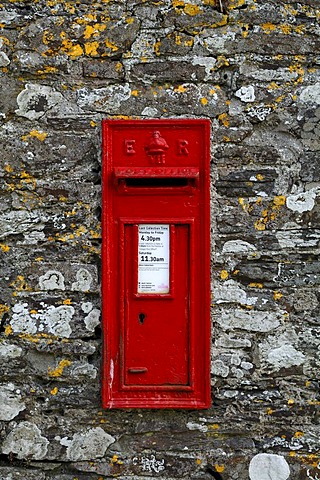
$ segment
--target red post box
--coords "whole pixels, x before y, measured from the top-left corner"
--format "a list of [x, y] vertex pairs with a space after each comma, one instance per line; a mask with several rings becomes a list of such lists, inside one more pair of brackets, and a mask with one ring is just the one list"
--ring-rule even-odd
[[210, 306], [209, 175], [210, 153], [210, 124], [208, 120], [189, 120], [172, 119], [168, 120], [103, 120], [102, 277], [103, 324], [104, 351], [103, 358], [102, 392], [104, 408], [207, 408], [210, 404]]

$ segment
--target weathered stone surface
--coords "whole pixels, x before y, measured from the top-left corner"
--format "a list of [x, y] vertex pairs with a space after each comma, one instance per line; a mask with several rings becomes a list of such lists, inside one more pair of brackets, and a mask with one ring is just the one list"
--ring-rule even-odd
[[251, 460], [249, 468], [249, 472], [250, 480], [287, 480], [290, 475], [290, 469], [288, 464], [284, 458], [280, 455], [268, 454], [258, 454]]
[[[0, 251], [1, 267], [0, 290], [0, 479], [89, 480], [116, 477], [122, 480], [189, 479], [252, 480], [317, 480], [319, 476], [319, 275], [320, 203], [319, 199], [320, 41], [318, 0], [286, 1], [225, 0], [95, 1], [38, 0], [33, 2], [6, 0], [1, 2], [0, 39]], [[168, 410], [101, 410], [102, 341], [100, 284], [101, 200], [101, 122], [102, 118], [209, 118], [211, 122], [212, 355], [211, 360], [212, 407], [206, 411]]]

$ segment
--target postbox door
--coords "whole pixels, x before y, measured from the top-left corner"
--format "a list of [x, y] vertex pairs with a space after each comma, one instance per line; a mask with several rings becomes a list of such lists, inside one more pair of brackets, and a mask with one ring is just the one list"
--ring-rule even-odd
[[[139, 240], [142, 236], [139, 232], [139, 225], [125, 225], [124, 232], [124, 309], [123, 336], [124, 340], [123, 351], [123, 385], [132, 387], [139, 386], [186, 386], [190, 385], [190, 308], [190, 252], [189, 243], [190, 225], [184, 224], [168, 225], [161, 227], [165, 229], [167, 246], [163, 247], [163, 239], [159, 236], [150, 237], [154, 245], [149, 248], [139, 244]], [[139, 268], [146, 270], [147, 279], [151, 279], [149, 290], [147, 281], [145, 288], [141, 287]], [[153, 275], [157, 283], [163, 283], [158, 292], [156, 285], [152, 287]], [[141, 260], [153, 260], [145, 267], [141, 265]], [[168, 248], [168, 253], [162, 253], [161, 248]], [[161, 267], [163, 271], [163, 281], [161, 282]], [[160, 279], [156, 277], [160, 272]]]

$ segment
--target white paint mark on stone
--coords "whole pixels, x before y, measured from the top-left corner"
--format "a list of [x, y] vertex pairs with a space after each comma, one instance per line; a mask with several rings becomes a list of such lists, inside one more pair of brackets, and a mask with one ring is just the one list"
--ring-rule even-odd
[[159, 473], [164, 470], [165, 470], [165, 463], [164, 459], [159, 460], [158, 461], [154, 455], [149, 456], [151, 457], [134, 457], [132, 461], [133, 461], [133, 465], [140, 465], [142, 471], [150, 473]]
[[31, 228], [41, 230], [44, 228], [44, 224], [42, 223], [43, 217], [39, 212], [30, 212], [23, 210], [17, 210], [0, 215], [0, 238], [4, 238], [10, 235], [17, 235], [21, 233], [29, 232]]
[[253, 118], [256, 118], [261, 121], [264, 121], [269, 114], [271, 113], [272, 109], [269, 107], [267, 107], [263, 104], [259, 104], [259, 105], [252, 107], [249, 108], [247, 113], [248, 113], [249, 116]]
[[85, 377], [89, 378], [94, 379], [97, 377], [98, 371], [97, 373], [97, 368], [92, 365], [88, 363], [83, 363], [77, 362], [73, 364], [72, 372], [72, 376], [78, 378]]
[[13, 315], [10, 324], [12, 329], [14, 333], [22, 333], [33, 334], [37, 332], [37, 326], [35, 321], [30, 315], [28, 309], [28, 303], [16, 303], [12, 308]]
[[111, 113], [116, 113], [121, 106], [123, 102], [131, 98], [131, 89], [129, 84], [124, 84], [120, 85], [111, 85], [107, 87], [91, 90], [87, 88], [83, 88], [77, 91], [77, 95], [78, 99], [77, 102], [80, 107], [87, 110], [90, 109], [90, 110], [107, 111]]
[[9, 434], [4, 441], [2, 447], [2, 454], [9, 454], [11, 453], [16, 454], [18, 459], [29, 459], [40, 460], [46, 457], [49, 442], [46, 438], [42, 436], [39, 428], [31, 422], [25, 421], [17, 425]]
[[302, 353], [295, 349], [292, 345], [284, 344], [279, 347], [269, 351], [267, 358], [267, 362], [274, 366], [276, 370], [280, 370], [282, 368], [289, 368], [289, 367], [302, 365], [305, 361], [305, 357]]
[[156, 108], [152, 107], [145, 107], [143, 111], [141, 113], [142, 116], [152, 117], [156, 117], [159, 116], [159, 112]]
[[249, 468], [249, 474], [250, 480], [287, 480], [290, 475], [290, 470], [289, 466], [284, 457], [280, 455], [272, 454], [261, 453], [253, 457], [250, 463]]
[[44, 317], [43, 321], [47, 328], [48, 332], [56, 336], [69, 338], [72, 332], [70, 325], [70, 323], [74, 315], [75, 311], [73, 307], [69, 305], [62, 305], [57, 307], [50, 306], [47, 311], [46, 315]]
[[0, 52], [0, 67], [5, 67], [10, 64], [10, 60], [8, 56], [7, 56], [5, 52]]
[[318, 104], [319, 106], [320, 102], [320, 82], [317, 83], [306, 87], [302, 89], [299, 99], [300, 100], [304, 103], [310, 103], [313, 105]]
[[35, 245], [39, 243], [38, 242], [44, 241], [46, 237], [46, 235], [41, 231], [35, 231], [28, 233], [24, 233], [24, 239], [23, 244], [31, 245]]
[[26, 408], [25, 404], [22, 402], [22, 398], [20, 394], [15, 391], [15, 386], [11, 383], [7, 383], [9, 384], [0, 385], [0, 421], [9, 421], [16, 417], [18, 414]]
[[229, 367], [220, 360], [216, 360], [212, 362], [211, 369], [211, 373], [215, 375], [220, 376], [224, 378], [228, 377], [230, 371]]
[[311, 211], [314, 207], [317, 194], [317, 190], [312, 188], [311, 190], [288, 196], [286, 200], [286, 204], [289, 209], [297, 212], [302, 213], [306, 211]]
[[238, 303], [244, 305], [254, 305], [257, 301], [257, 297], [248, 297], [245, 291], [239, 287], [238, 283], [233, 280], [229, 280], [213, 289], [213, 300], [216, 304], [227, 303]]
[[256, 251], [256, 247], [252, 244], [249, 243], [245, 241], [240, 240], [236, 239], [238, 240], [232, 240], [225, 242], [223, 246], [222, 253], [249, 253], [255, 251]]
[[89, 430], [83, 433], [75, 433], [67, 449], [67, 458], [71, 461], [87, 460], [91, 460], [103, 457], [106, 451], [111, 444], [115, 442], [115, 438], [110, 435], [104, 431], [101, 427], [97, 427]]
[[73, 307], [68, 305], [61, 305], [57, 307], [44, 305], [44, 309], [32, 314], [29, 312], [27, 303], [17, 303], [12, 308], [13, 315], [10, 324], [14, 333], [21, 333], [34, 334], [40, 331], [46, 331], [56, 336], [69, 338], [72, 332], [70, 325], [70, 323], [74, 315], [75, 311]]
[[208, 431], [208, 427], [205, 425], [200, 424], [195, 422], [188, 422], [186, 425], [189, 430], [198, 430], [202, 432], [206, 432]]
[[12, 359], [21, 357], [22, 353], [22, 349], [16, 345], [12, 344], [5, 343], [1, 343], [0, 346], [0, 353], [1, 361], [3, 361], [7, 359]]
[[15, 111], [17, 115], [25, 117], [31, 120], [36, 120], [40, 118], [49, 110], [58, 104], [63, 102], [63, 96], [51, 87], [43, 85], [31, 84], [26, 84], [25, 89], [20, 92], [17, 98], [17, 103], [19, 108]]
[[54, 438], [59, 441], [62, 446], [70, 447], [69, 446], [71, 445], [72, 441], [71, 439], [68, 439], [68, 437], [62, 437], [64, 438], [58, 437]]
[[76, 282], [72, 283], [72, 290], [75, 291], [80, 291], [84, 292], [89, 291], [93, 280], [91, 273], [86, 269], [85, 268], [81, 268], [77, 271], [76, 278]]
[[43, 275], [39, 277], [39, 281], [40, 289], [43, 290], [65, 290], [64, 279], [63, 275], [59, 271], [55, 270], [49, 270]]
[[250, 85], [248, 86], [243, 86], [238, 90], [235, 93], [236, 96], [242, 101], [247, 103], [249, 102], [253, 102], [255, 99], [255, 94], [254, 87]]
[[100, 310], [96, 308], [95, 308], [91, 310], [91, 311], [84, 319], [84, 320], [87, 330], [94, 332], [95, 328], [100, 324]]
[[248, 331], [259, 332], [267, 332], [271, 331], [275, 329], [280, 326], [279, 314], [275, 313], [248, 311], [237, 309], [232, 312], [233, 313], [224, 312], [218, 317], [217, 321], [223, 330], [228, 330], [239, 329]]
[[215, 58], [211, 57], [194, 57], [192, 60], [192, 64], [195, 66], [200, 65], [198, 66], [203, 66], [205, 69], [206, 74], [205, 81], [210, 79], [212, 76], [212, 72], [217, 62]]
[[83, 312], [87, 314], [88, 313], [93, 309], [93, 304], [90, 302], [84, 302], [81, 304], [81, 308]]
[[316, 233], [310, 232], [310, 235], [305, 234], [302, 230], [289, 230], [287, 231], [280, 231], [276, 232], [276, 237], [278, 241], [281, 248], [295, 248], [302, 247], [306, 248], [315, 247], [319, 244], [319, 235]]

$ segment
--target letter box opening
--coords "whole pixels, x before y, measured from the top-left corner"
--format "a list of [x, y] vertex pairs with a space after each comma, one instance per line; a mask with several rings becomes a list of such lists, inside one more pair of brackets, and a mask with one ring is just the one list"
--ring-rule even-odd
[[191, 120], [171, 119], [167, 120], [103, 120], [102, 227], [102, 272], [103, 340], [102, 397], [103, 408], [207, 408], [210, 404], [210, 223], [209, 197], [210, 120]]

